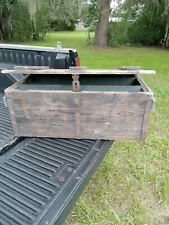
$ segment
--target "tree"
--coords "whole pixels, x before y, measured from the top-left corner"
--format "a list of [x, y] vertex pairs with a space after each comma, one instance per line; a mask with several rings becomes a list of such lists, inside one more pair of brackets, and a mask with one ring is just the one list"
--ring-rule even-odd
[[[134, 19], [138, 20], [144, 24], [144, 29], [146, 25], [150, 27], [150, 31], [154, 36], [159, 36], [161, 35], [161, 39], [163, 39], [163, 45], [165, 46], [169, 46], [169, 0], [153, 0], [155, 1], [149, 0], [126, 0], [125, 4], [124, 4], [128, 12], [129, 11], [130, 11], [130, 15], [135, 15], [135, 17]], [[148, 24], [144, 23], [145, 15], [147, 18], [147, 20]], [[138, 14], [136, 18], [135, 12], [138, 12], [139, 10], [139, 16]], [[154, 22], [154, 27], [149, 26], [152, 24], [153, 24]], [[163, 32], [163, 34], [158, 35], [160, 34], [159, 33]], [[157, 23], [156, 25], [155, 27], [155, 23]], [[155, 33], [156, 30], [156, 35]], [[154, 32], [153, 30], [154, 28]], [[158, 34], [157, 32], [158, 30]]]
[[56, 0], [58, 1], [49, 0], [49, 2], [51, 10], [51, 28], [56, 31], [68, 29], [69, 30], [74, 30], [75, 28], [75, 23], [81, 16], [82, 11], [84, 4], [88, 0], [71, 0], [73, 1], [67, 0]]
[[25, 41], [30, 39], [37, 40], [42, 39], [50, 28], [51, 24], [55, 24], [56, 30], [75, 30], [75, 23], [81, 16], [83, 9], [87, 0], [53, 0], [0, 0], [0, 40], [6, 41], [9, 40], [14, 40]]
[[4, 0], [0, 0], [0, 40], [9, 40], [11, 33], [11, 20], [10, 9], [10, 5], [12, 2], [13, 1]]
[[98, 46], [104, 47], [107, 46], [108, 40], [108, 30], [109, 16], [111, 12], [111, 8], [110, 6], [111, 0], [101, 0], [100, 4], [100, 8], [98, 22], [96, 27], [95, 38], [94, 44]]

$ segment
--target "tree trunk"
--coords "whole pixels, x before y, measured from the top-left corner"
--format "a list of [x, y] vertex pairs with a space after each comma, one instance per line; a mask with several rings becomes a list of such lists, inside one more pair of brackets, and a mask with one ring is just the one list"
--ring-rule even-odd
[[95, 38], [94, 44], [98, 46], [104, 47], [107, 46], [108, 38], [108, 28], [109, 16], [111, 11], [111, 7], [110, 6], [111, 0], [101, 0], [101, 4], [100, 8], [99, 19], [96, 27]]
[[11, 32], [11, 23], [10, 12], [7, 7], [8, 6], [3, 6], [0, 11], [0, 36], [1, 40], [9, 40]]
[[169, 42], [168, 44], [169, 40], [169, 18], [168, 18], [166, 26], [165, 34], [163, 47], [168, 47], [168, 46]]

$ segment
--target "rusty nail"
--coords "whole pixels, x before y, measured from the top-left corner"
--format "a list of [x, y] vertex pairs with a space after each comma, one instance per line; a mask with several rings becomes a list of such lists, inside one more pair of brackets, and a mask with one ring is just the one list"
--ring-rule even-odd
[[64, 177], [60, 177], [59, 180], [60, 182], [64, 182], [65, 181]]
[[68, 170], [68, 172], [72, 172], [73, 170], [73, 168], [69, 167]]

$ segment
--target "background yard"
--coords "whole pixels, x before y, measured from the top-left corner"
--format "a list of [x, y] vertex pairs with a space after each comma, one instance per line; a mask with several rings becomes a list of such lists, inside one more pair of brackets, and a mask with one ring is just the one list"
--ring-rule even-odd
[[76, 48], [80, 56], [82, 65], [91, 68], [105, 68], [109, 69], [127, 65], [138, 65], [145, 69], [155, 69], [158, 75], [145, 75], [144, 79], [154, 92], [156, 103], [156, 108], [152, 115], [146, 142], [120, 141], [116, 142], [112, 148], [99, 169], [84, 192], [67, 221], [66, 225], [109, 225], [113, 224], [118, 225], [144, 225], [169, 224], [169, 51], [158, 48], [132, 47], [109, 48], [105, 49], [87, 45], [87, 35], [85, 31], [78, 31], [74, 32], [65, 32], [49, 33], [43, 42], [28, 42], [24, 44], [42, 45], [45, 46], [56, 46], [57, 41], [61, 41], [64, 47], [69, 47]]

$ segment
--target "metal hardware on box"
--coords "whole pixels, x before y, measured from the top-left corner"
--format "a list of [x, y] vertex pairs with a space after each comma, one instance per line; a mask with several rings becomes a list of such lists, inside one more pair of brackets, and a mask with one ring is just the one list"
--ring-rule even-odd
[[72, 84], [73, 88], [73, 91], [76, 92], [80, 91], [80, 87], [79, 76], [78, 74], [73, 74], [75, 75], [72, 75], [73, 80]]

